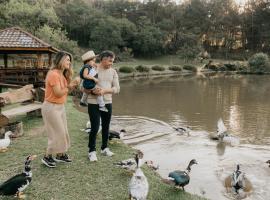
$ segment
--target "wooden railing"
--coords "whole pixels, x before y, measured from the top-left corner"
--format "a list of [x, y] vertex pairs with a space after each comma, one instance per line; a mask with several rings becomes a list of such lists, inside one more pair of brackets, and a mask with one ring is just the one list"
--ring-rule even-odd
[[16, 69], [18, 68], [1, 68], [0, 71], [0, 82], [10, 84], [22, 85], [33, 84], [35, 87], [44, 86], [44, 82], [46, 77], [46, 75], [49, 69], [45, 68], [40, 69], [36, 68]]

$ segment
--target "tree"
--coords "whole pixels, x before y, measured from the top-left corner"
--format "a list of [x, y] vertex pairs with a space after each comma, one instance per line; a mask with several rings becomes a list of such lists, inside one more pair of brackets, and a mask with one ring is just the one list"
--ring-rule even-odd
[[33, 32], [46, 24], [47, 25], [54, 28], [57, 28], [61, 26], [60, 22], [52, 6], [52, 5], [49, 4], [43, 1], [31, 1], [31, 3], [30, 3], [26, 0], [11, 0], [3, 4], [0, 4], [1, 16], [2, 20], [0, 22], [0, 26], [3, 28], [13, 26], [19, 26], [29, 31]]
[[43, 26], [36, 31], [36, 35], [43, 40], [47, 42], [60, 49], [60, 50], [64, 50], [74, 55], [77, 59], [80, 54], [80, 52], [78, 47], [77, 42], [71, 40], [67, 37], [67, 33], [59, 28], [57, 29], [52, 28], [46, 25]]

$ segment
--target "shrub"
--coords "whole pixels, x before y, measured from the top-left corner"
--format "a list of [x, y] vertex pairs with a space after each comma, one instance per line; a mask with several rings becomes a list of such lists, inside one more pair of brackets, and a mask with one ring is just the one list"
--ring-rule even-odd
[[150, 71], [149, 67], [141, 65], [135, 67], [136, 71], [141, 72], [149, 72]]
[[134, 68], [126, 66], [123, 66], [119, 68], [119, 71], [123, 73], [130, 73], [134, 72]]
[[174, 71], [182, 71], [182, 68], [179, 66], [171, 66], [170, 65], [169, 70]]
[[250, 71], [252, 72], [259, 73], [269, 71], [270, 67], [270, 61], [268, 55], [264, 53], [256, 53], [258, 54], [254, 54], [248, 61], [250, 67]]
[[154, 65], [156, 66], [152, 66], [152, 70], [159, 71], [164, 71], [166, 69], [162, 66]]
[[236, 71], [237, 70], [237, 66], [234, 64], [226, 63], [225, 65], [224, 63], [224, 68], [225, 66], [226, 70], [231, 71]]
[[197, 72], [197, 68], [193, 66], [189, 65], [185, 65], [184, 64], [183, 69], [188, 70], [193, 72]]

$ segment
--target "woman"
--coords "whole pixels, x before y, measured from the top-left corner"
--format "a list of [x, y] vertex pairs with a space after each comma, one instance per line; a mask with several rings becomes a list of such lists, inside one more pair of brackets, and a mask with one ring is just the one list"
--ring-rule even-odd
[[[45, 127], [48, 137], [48, 145], [46, 153], [41, 162], [48, 167], [52, 168], [56, 167], [56, 162], [72, 162], [66, 152], [70, 146], [70, 140], [67, 125], [66, 114], [64, 105], [66, 101], [67, 97], [68, 91], [75, 86], [71, 84], [72, 75], [73, 73], [71, 63], [71, 56], [65, 52], [58, 52], [55, 57], [54, 61], [54, 65], [51, 69], [47, 74], [45, 82], [45, 98], [44, 102], [42, 106], [42, 115]], [[56, 155], [55, 159], [52, 155]]]
[[[88, 155], [90, 162], [97, 161], [96, 150], [96, 136], [98, 132], [100, 124], [100, 118], [102, 122], [102, 139], [101, 154], [108, 156], [112, 156], [114, 153], [109, 150], [108, 146], [109, 128], [111, 119], [112, 111], [112, 94], [119, 93], [120, 89], [118, 75], [115, 69], [112, 68], [113, 63], [115, 56], [113, 52], [109, 51], [104, 51], [99, 55], [100, 59], [100, 63], [97, 70], [98, 72], [98, 84], [99, 88], [94, 90], [93, 92], [95, 95], [90, 94], [88, 97], [88, 113], [90, 118], [91, 126], [91, 131], [89, 135], [89, 143], [88, 145], [89, 149], [89, 153]], [[107, 109], [107, 112], [99, 110], [99, 105], [98, 105], [96, 95], [102, 95], [104, 98], [105, 105]]]

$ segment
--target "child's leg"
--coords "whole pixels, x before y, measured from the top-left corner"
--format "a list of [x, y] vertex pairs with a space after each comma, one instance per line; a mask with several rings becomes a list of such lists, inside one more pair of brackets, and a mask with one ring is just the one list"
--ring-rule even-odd
[[84, 92], [83, 91], [82, 99], [81, 97], [81, 102], [88, 104], [87, 103], [88, 94]]
[[97, 102], [99, 105], [99, 110], [106, 112], [108, 112], [108, 110], [105, 106], [105, 102], [104, 101], [103, 96], [99, 95], [101, 96], [97, 96]]
[[99, 95], [98, 97], [97, 95], [97, 102], [99, 105], [99, 107], [104, 107], [105, 105], [104, 101], [103, 96]]

